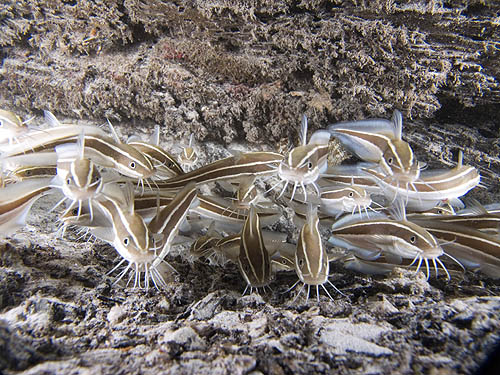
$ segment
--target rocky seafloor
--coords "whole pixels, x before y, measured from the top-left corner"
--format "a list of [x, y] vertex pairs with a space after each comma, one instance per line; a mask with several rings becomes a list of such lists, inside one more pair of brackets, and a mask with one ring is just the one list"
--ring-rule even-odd
[[[161, 124], [163, 145], [185, 142], [194, 132], [201, 164], [227, 156], [226, 149], [279, 149], [295, 141], [302, 113], [307, 113], [313, 130], [335, 121], [373, 117], [389, 117], [395, 107], [404, 112], [404, 136], [429, 168], [454, 165], [459, 148], [464, 151], [464, 162], [478, 166], [487, 188], [474, 190], [473, 196], [484, 203], [500, 201], [500, 117], [498, 4], [491, 1], [333, 1], [211, 2], [116, 1], [106, 2], [7, 1], [0, 5], [1, 34], [0, 107], [15, 110], [26, 119], [47, 109], [80, 122], [103, 123], [108, 116], [124, 136], [150, 134], [155, 123]], [[57, 213], [47, 213], [58, 199], [45, 197], [36, 205], [26, 227], [4, 242], [0, 250], [0, 371], [6, 373], [63, 374], [198, 374], [299, 374], [322, 373], [357, 374], [474, 374], [500, 340], [500, 283], [480, 274], [455, 272], [451, 281], [400, 268], [389, 276], [368, 276], [345, 270], [340, 263], [331, 263], [331, 280], [347, 297], [333, 293], [333, 300], [322, 294], [319, 303], [284, 292], [297, 280], [294, 274], [279, 273], [268, 292], [242, 296], [245, 285], [235, 265], [216, 266], [189, 260], [181, 247], [167, 259], [179, 272], [163, 292], [112, 286], [113, 277], [104, 275], [116, 264], [115, 251], [108, 245], [80, 240], [77, 233], [69, 232], [64, 239], [56, 237]], [[296, 236], [287, 215], [274, 228]]]

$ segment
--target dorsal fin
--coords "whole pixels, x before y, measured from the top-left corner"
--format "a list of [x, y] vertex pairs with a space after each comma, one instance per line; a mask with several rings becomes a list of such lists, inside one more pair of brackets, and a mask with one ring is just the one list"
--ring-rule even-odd
[[134, 189], [131, 182], [127, 182], [124, 187], [123, 191], [124, 193], [125, 203], [125, 207], [127, 211], [131, 214], [135, 213], [134, 212]]
[[453, 207], [454, 208], [462, 209], [466, 207], [465, 206], [464, 203], [459, 199], [461, 198], [448, 198], [447, 200], [446, 198], [446, 203], [447, 203]]
[[156, 146], [159, 146], [160, 142], [160, 126], [157, 124], [155, 127], [153, 132], [151, 136], [150, 135], [149, 143]]
[[460, 149], [458, 155], [458, 159], [457, 163], [456, 168], [459, 168], [463, 166], [463, 151], [461, 150]]
[[232, 156], [236, 158], [234, 159], [239, 159], [243, 153], [241, 150], [234, 149], [228, 148], [227, 150], [231, 155]]
[[128, 144], [132, 142], [142, 142], [142, 140], [140, 136], [133, 134], [135, 135], [131, 135], [127, 138], [126, 143]]
[[79, 154], [79, 158], [80, 160], [84, 159], [85, 149], [85, 138], [84, 131], [82, 130], [79, 136], [77, 143], [78, 150]]
[[458, 212], [457, 214], [467, 213], [471, 213], [474, 215], [487, 215], [488, 213], [487, 209], [476, 199], [471, 197], [468, 197], [464, 199], [466, 204], [466, 208]]
[[328, 145], [329, 142], [331, 137], [331, 133], [326, 130], [322, 129], [316, 131], [312, 134], [308, 144], [327, 145]]
[[317, 205], [310, 203], [308, 204], [307, 213], [307, 224], [312, 228], [314, 224], [314, 219], [317, 218], [317, 212], [318, 208]]
[[30, 122], [36, 118], [36, 116], [33, 116], [28, 119], [23, 121], [22, 124], [27, 126], [29, 130], [30, 129], [36, 129], [39, 127], [32, 125], [30, 125]]
[[402, 115], [400, 111], [396, 109], [393, 114], [392, 119], [392, 121], [394, 125], [395, 130], [394, 134], [397, 140], [402, 140], [402, 126], [403, 128], [402, 121]]
[[406, 221], [406, 206], [403, 197], [397, 197], [393, 202], [391, 207], [389, 210], [392, 217], [396, 220], [402, 221]]
[[114, 139], [117, 143], [122, 143], [114, 127], [111, 123], [109, 119], [107, 118], [108, 125], [111, 131], [112, 135]]
[[302, 118], [301, 127], [299, 137], [300, 146], [305, 146], [307, 143], [307, 139], [308, 121], [307, 116], [304, 114]]
[[54, 114], [47, 110], [44, 110], [44, 116], [45, 120], [49, 125], [53, 127], [62, 126], [62, 125], [58, 119], [56, 118]]

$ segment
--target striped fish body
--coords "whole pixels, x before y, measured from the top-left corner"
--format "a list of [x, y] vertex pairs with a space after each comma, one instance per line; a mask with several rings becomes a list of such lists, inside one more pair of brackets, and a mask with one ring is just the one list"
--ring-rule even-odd
[[150, 232], [154, 234], [158, 234], [162, 236], [161, 250], [157, 260], [153, 266], [159, 265], [168, 253], [173, 240], [177, 234], [182, 223], [183, 223], [192, 207], [198, 204], [196, 184], [194, 182], [189, 184], [178, 193], [168, 205], [158, 210], [156, 215], [148, 225]]
[[398, 197], [403, 197], [406, 203], [408, 208], [417, 211], [424, 211], [432, 208], [442, 202], [453, 200], [465, 194], [480, 183], [480, 176], [476, 168], [469, 166], [460, 166], [449, 170], [444, 170], [426, 172], [422, 172], [419, 179], [408, 185], [401, 185], [393, 180], [389, 179], [382, 173], [373, 169], [363, 169], [367, 174], [375, 178], [375, 179], [388, 199], [393, 200]]
[[42, 178], [38, 179], [33, 179], [7, 185], [0, 189], [0, 234], [3, 236], [8, 236], [24, 226], [26, 221], [26, 218], [33, 204], [40, 198], [50, 192], [50, 178]]
[[100, 173], [94, 164], [88, 159], [80, 159], [74, 161], [71, 166], [69, 174], [63, 179], [62, 190], [66, 197], [75, 200], [84, 201], [95, 197], [102, 191], [103, 183]]
[[377, 259], [372, 261], [366, 260], [355, 255], [351, 254], [343, 259], [344, 267], [350, 270], [366, 274], [375, 275], [386, 275], [392, 272], [396, 265], [392, 264], [393, 263], [382, 262]]
[[43, 130], [30, 133], [24, 141], [11, 147], [2, 155], [5, 158], [19, 155], [47, 151], [53, 151], [57, 146], [73, 142], [77, 142], [81, 134], [84, 133], [85, 143], [85, 155], [100, 166], [113, 168], [126, 176], [134, 178], [148, 178], [153, 175], [154, 169], [150, 161], [142, 154], [131, 146], [117, 142], [108, 136], [100, 128], [89, 126], [83, 126], [69, 125], [67, 126], [58, 126]]
[[159, 146], [140, 141], [132, 141], [127, 143], [129, 145], [147, 157], [155, 169], [154, 178], [163, 179], [167, 179], [184, 174], [184, 171], [175, 158], [175, 157]]
[[51, 150], [53, 150], [57, 145], [70, 142], [72, 140], [76, 140], [77, 138], [83, 131], [85, 135], [90, 135], [98, 137], [107, 137], [107, 135], [104, 131], [97, 127], [92, 126], [70, 125], [65, 125], [61, 126], [56, 126], [46, 129], [33, 131], [19, 138], [15, 145], [1, 150], [5, 158], [13, 156]]
[[258, 194], [257, 189], [255, 185], [255, 176], [249, 176], [247, 177], [243, 177], [238, 185], [238, 188], [236, 192], [236, 198], [234, 203], [233, 201], [233, 208], [238, 210], [239, 209], [249, 209], [251, 204], [255, 204], [258, 198]]
[[326, 161], [328, 153], [328, 144], [308, 144], [303, 146], [298, 146], [291, 151], [286, 159], [279, 165], [278, 172], [278, 176], [283, 180], [294, 183], [307, 185], [313, 183], [318, 179], [320, 174], [326, 170]]
[[16, 169], [9, 173], [5, 180], [7, 184], [8, 183], [24, 181], [29, 179], [48, 178], [53, 178], [57, 173], [57, 168], [54, 166], [24, 166]]
[[237, 180], [244, 176], [260, 176], [274, 174], [276, 170], [276, 164], [281, 162], [283, 158], [281, 154], [269, 152], [251, 152], [229, 157], [201, 167], [177, 177], [172, 178], [157, 184], [160, 189], [165, 191], [172, 190], [178, 190], [184, 187], [187, 183], [193, 182], [199, 186], [211, 182], [222, 180]]
[[368, 175], [363, 170], [363, 168], [370, 168], [375, 165], [372, 163], [359, 163], [354, 165], [343, 165], [329, 166], [318, 182], [321, 187], [336, 186], [357, 186], [363, 189], [369, 193], [380, 193], [380, 188], [375, 181], [375, 179]]
[[326, 129], [335, 137], [352, 153], [362, 160], [372, 162], [378, 163], [381, 159], [388, 143], [397, 138], [393, 122], [383, 119], [370, 119], [351, 122], [346, 122], [329, 125]]
[[148, 229], [142, 217], [134, 212], [128, 207], [122, 207], [116, 201], [103, 197], [96, 201], [98, 205], [108, 218], [113, 230], [113, 235], [111, 241], [108, 237], [107, 241], [111, 243], [122, 257], [128, 261], [134, 263], [138, 263], [151, 262], [154, 258], [154, 252], [149, 250], [150, 245], [149, 241], [150, 237]]
[[[428, 217], [429, 220], [436, 221], [458, 225], [462, 227], [465, 227], [483, 232], [494, 236], [499, 234], [500, 222], [500, 216], [491, 214], [482, 214], [478, 215], [469, 216], [451, 215], [444, 215], [440, 216], [436, 215]], [[420, 219], [422, 218], [415, 217], [415, 219]], [[411, 217], [410, 220], [414, 220]]]
[[[232, 203], [223, 199], [219, 198], [202, 195], [199, 195], [199, 205], [192, 210], [201, 216], [201, 217], [214, 220], [217, 228], [219, 229], [233, 231], [240, 231], [248, 217], [248, 213], [242, 212], [233, 208]], [[269, 226], [280, 219], [282, 212], [280, 209], [259, 209], [261, 208], [255, 210], [259, 215], [259, 220], [262, 226]]]
[[310, 207], [306, 222], [300, 232], [295, 255], [295, 262], [296, 272], [299, 278], [304, 284], [311, 285], [322, 285], [327, 281], [329, 274], [329, 264], [326, 250], [323, 245], [319, 231], [319, 220], [315, 208]]
[[321, 212], [328, 214], [334, 217], [337, 217], [346, 212], [352, 213], [357, 211], [366, 210], [371, 205], [372, 201], [370, 196], [364, 188], [353, 185], [349, 186], [336, 186], [324, 187], [321, 189], [320, 202], [321, 202], [320, 207]]
[[13, 141], [17, 141], [19, 137], [28, 132], [28, 127], [25, 122], [22, 121], [21, 118], [14, 113], [10, 111], [0, 109], [0, 144], [7, 143], [12, 146]]
[[396, 255], [405, 258], [414, 259], [418, 257], [426, 259], [436, 258], [443, 254], [443, 250], [432, 235], [422, 227], [414, 223], [404, 220], [393, 220], [380, 216], [380, 218], [364, 219], [359, 215], [352, 215], [352, 217], [342, 219], [333, 225], [332, 232], [332, 237], [328, 240], [332, 245], [354, 250], [369, 251], [380, 251]]
[[452, 223], [443, 222], [436, 220], [412, 220], [417, 224], [422, 226], [434, 236], [440, 240], [445, 241], [442, 245], [447, 254], [449, 254], [461, 261], [464, 265], [486, 271], [490, 277], [500, 278], [500, 242], [497, 236], [490, 235], [474, 229]]
[[395, 181], [401, 184], [410, 183], [418, 179], [420, 172], [420, 166], [414, 155], [413, 151], [407, 142], [402, 139], [402, 114], [395, 110], [392, 121], [377, 119], [335, 124], [329, 126], [328, 129], [347, 149], [362, 160], [369, 162], [373, 162], [378, 163], [386, 176], [390, 176]]
[[248, 217], [245, 222], [241, 233], [240, 248], [238, 259], [238, 264], [240, 272], [250, 287], [262, 287], [270, 283], [272, 277], [271, 258], [265, 246], [260, 225], [259, 215], [256, 213], [255, 208], [251, 206]]

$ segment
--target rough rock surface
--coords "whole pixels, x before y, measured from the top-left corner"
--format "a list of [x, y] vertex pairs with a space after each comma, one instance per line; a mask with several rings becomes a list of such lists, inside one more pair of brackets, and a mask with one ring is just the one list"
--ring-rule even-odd
[[[26, 118], [47, 108], [60, 116], [89, 119], [102, 123], [109, 116], [124, 135], [149, 133], [156, 122], [162, 126], [162, 140], [169, 146], [195, 134], [202, 163], [226, 156], [224, 148], [277, 149], [295, 138], [302, 113], [308, 114], [313, 130], [334, 121], [388, 115], [397, 107], [405, 113], [404, 134], [420, 158], [432, 167], [454, 164], [458, 148], [464, 151], [464, 160], [479, 167], [487, 187], [473, 193], [482, 202], [500, 201], [498, 182], [500, 173], [499, 4], [485, 1], [236, 1], [150, 1], [31, 1], [4, 1], [0, 6], [0, 38], [2, 65], [0, 73], [0, 107], [15, 110]], [[370, 277], [350, 272], [333, 263], [331, 281], [348, 296], [308, 300], [283, 292], [297, 279], [293, 274], [278, 274], [271, 292], [241, 296], [245, 284], [234, 265], [216, 266], [186, 260], [181, 249], [168, 259], [179, 273], [163, 293], [112, 286], [113, 278], [104, 275], [115, 265], [115, 251], [107, 245], [84, 243], [75, 232], [62, 239], [56, 237], [56, 213], [46, 214], [55, 201], [48, 198], [38, 203], [26, 227], [0, 248], [0, 372], [15, 373], [115, 374], [120, 373], [302, 374], [336, 372], [340, 374], [414, 373], [473, 374], [500, 338], [500, 283], [477, 273], [455, 274], [451, 282], [400, 269], [389, 277]], [[279, 230], [294, 232], [292, 227], [280, 222]]]

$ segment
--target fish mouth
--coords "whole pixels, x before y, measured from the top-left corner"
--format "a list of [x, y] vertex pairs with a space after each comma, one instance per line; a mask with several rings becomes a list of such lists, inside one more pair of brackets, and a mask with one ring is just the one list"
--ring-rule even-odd
[[312, 170], [307, 169], [307, 167], [294, 168], [283, 162], [278, 166], [278, 175], [280, 179], [288, 181], [294, 183], [307, 185], [313, 183], [318, 179], [319, 175], [319, 170], [316, 168]]
[[422, 255], [423, 258], [431, 259], [433, 258], [437, 258], [444, 254], [444, 250], [440, 247], [442, 246], [433, 246], [435, 247], [430, 247], [425, 249]]

